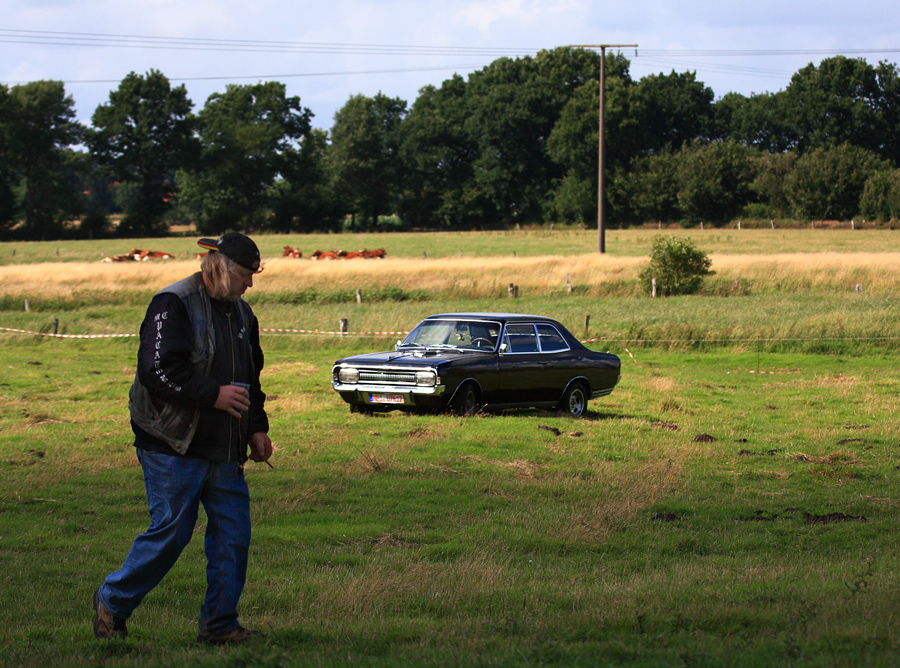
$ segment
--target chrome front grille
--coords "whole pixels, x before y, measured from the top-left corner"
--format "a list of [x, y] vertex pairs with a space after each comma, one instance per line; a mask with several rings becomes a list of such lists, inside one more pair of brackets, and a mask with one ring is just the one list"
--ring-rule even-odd
[[369, 370], [359, 369], [359, 383], [387, 384], [401, 384], [416, 385], [416, 372]]

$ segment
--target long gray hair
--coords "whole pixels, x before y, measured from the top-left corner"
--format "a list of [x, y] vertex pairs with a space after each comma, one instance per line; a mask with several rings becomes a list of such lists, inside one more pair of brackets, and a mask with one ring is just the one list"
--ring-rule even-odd
[[221, 300], [235, 300], [239, 298], [231, 294], [231, 281], [230, 272], [236, 269], [238, 265], [232, 260], [220, 252], [210, 250], [201, 262], [201, 271], [202, 277], [211, 297]]

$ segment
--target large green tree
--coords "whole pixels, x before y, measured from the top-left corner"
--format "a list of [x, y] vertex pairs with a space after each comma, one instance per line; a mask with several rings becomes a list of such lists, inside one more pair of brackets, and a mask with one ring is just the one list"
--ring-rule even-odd
[[739, 215], [752, 198], [751, 185], [756, 175], [756, 154], [751, 150], [733, 141], [704, 144], [696, 142], [682, 150], [678, 162], [678, 202], [682, 218], [689, 223], [710, 222], [714, 224], [726, 222]]
[[566, 174], [566, 166], [549, 159], [548, 141], [569, 100], [598, 72], [599, 58], [592, 52], [579, 49], [560, 48], [550, 51], [541, 51], [533, 58], [510, 59], [502, 57], [469, 77], [467, 94], [470, 115], [466, 123], [466, 131], [479, 150], [474, 164], [475, 184], [492, 203], [495, 216], [508, 225], [517, 221], [530, 222], [543, 219], [551, 209], [554, 184]]
[[816, 149], [805, 154], [797, 160], [793, 170], [785, 178], [785, 190], [796, 217], [809, 220], [848, 220], [860, 214], [860, 203], [866, 184], [874, 174], [889, 169], [890, 163], [878, 157], [872, 152], [854, 145], [846, 143], [836, 147]]
[[[553, 191], [552, 217], [556, 220], [584, 223], [596, 220], [597, 210], [599, 155], [599, 77], [591, 77], [573, 91], [552, 130], [547, 143], [548, 156], [560, 167], [563, 174], [555, 183]], [[608, 173], [630, 160], [640, 149], [640, 127], [634, 108], [634, 83], [629, 74], [629, 62], [620, 54], [609, 54], [605, 69], [605, 159]], [[589, 70], [599, 72], [599, 57]]]
[[331, 188], [342, 202], [346, 212], [362, 218], [362, 225], [376, 229], [379, 215], [394, 214], [399, 203], [399, 185], [403, 179], [400, 159], [398, 155], [401, 138], [400, 129], [406, 110], [406, 102], [399, 98], [391, 98], [379, 93], [373, 97], [354, 95], [336, 112], [331, 132], [331, 145], [328, 152], [327, 165]]
[[466, 89], [467, 84], [461, 76], [455, 75], [439, 87], [425, 86], [402, 123], [399, 155], [403, 170], [399, 207], [400, 216], [412, 227], [461, 228], [470, 227], [485, 222], [490, 204], [474, 184], [474, 163], [477, 156], [477, 146], [465, 131], [465, 123], [468, 116]]
[[882, 118], [883, 133], [879, 144], [875, 149], [879, 155], [892, 161], [894, 165], [900, 167], [900, 72], [896, 64], [884, 62], [879, 63], [875, 70], [880, 95], [877, 101], [878, 111]]
[[[604, 98], [605, 162], [609, 180], [614, 172], [620, 176], [634, 160], [671, 150], [676, 151], [696, 139], [714, 135], [712, 90], [697, 80], [694, 73], [676, 73], [651, 75], [636, 82], [630, 78], [628, 60], [620, 54], [607, 55]], [[565, 175], [554, 192], [554, 212], [559, 220], [582, 222], [596, 215], [599, 124], [599, 84], [597, 79], [591, 79], [581, 86], [569, 100], [550, 136], [549, 152], [554, 161], [565, 168]], [[623, 222], [635, 215], [645, 215], [650, 210], [664, 211], [668, 206], [634, 207], [622, 199], [614, 196], [609, 201], [611, 218]], [[619, 188], [619, 195], [629, 189]], [[643, 175], [648, 176], [653, 172], [645, 170]]]
[[641, 79], [635, 87], [635, 107], [637, 126], [640, 130], [638, 146], [638, 153], [656, 152], [664, 148], [677, 150], [697, 140], [708, 140], [715, 134], [713, 97], [713, 90], [696, 79], [695, 72], [678, 73], [673, 70], [670, 74], [649, 75]]
[[860, 201], [860, 211], [865, 218], [883, 221], [891, 221], [900, 219], [900, 169], [885, 170], [875, 171], [866, 182]]
[[66, 156], [69, 147], [81, 141], [84, 129], [75, 119], [75, 109], [72, 97], [66, 95], [63, 83], [58, 81], [38, 81], [12, 87], [6, 105], [5, 160], [21, 193], [20, 204], [24, 219], [23, 234], [29, 238], [43, 238], [60, 235], [63, 220], [77, 211], [78, 204], [68, 186]]
[[150, 70], [144, 77], [133, 72], [126, 76], [118, 88], [110, 93], [109, 102], [98, 106], [92, 117], [93, 129], [88, 135], [88, 143], [97, 162], [107, 168], [117, 181], [129, 188], [131, 193], [119, 231], [125, 235], [153, 235], [165, 232], [164, 216], [173, 201], [176, 186], [174, 177], [177, 170], [189, 166], [195, 160], [198, 148], [194, 135], [194, 122], [191, 111], [193, 105], [184, 86], [172, 87], [168, 79], [158, 70]]
[[15, 212], [15, 200], [13, 192], [14, 175], [13, 170], [13, 165], [9, 151], [9, 136], [12, 113], [8, 87], [0, 83], [0, 234], [5, 234], [13, 224]]
[[810, 64], [793, 75], [790, 83], [782, 94], [785, 99], [784, 109], [797, 139], [797, 148], [802, 152], [818, 148], [834, 147], [847, 143], [879, 153], [886, 124], [880, 108], [881, 92], [875, 69], [863, 60], [837, 56], [823, 60], [818, 66]]
[[793, 171], [798, 155], [794, 152], [767, 152], [763, 151], [758, 155], [756, 167], [756, 176], [751, 185], [753, 195], [746, 211], [748, 217], [784, 218], [790, 216], [791, 206], [785, 188], [785, 178]]
[[623, 224], [641, 224], [651, 222], [668, 222], [680, 220], [681, 214], [678, 204], [679, 183], [678, 178], [678, 165], [680, 154], [666, 151], [635, 157], [628, 166], [620, 166], [613, 170], [609, 178], [607, 190], [611, 209], [614, 213], [615, 220]]
[[662, 151], [635, 158], [627, 168], [622, 167], [615, 170], [610, 181], [610, 198], [620, 220], [625, 223], [635, 223], [683, 221], [690, 224], [703, 222], [718, 224], [726, 222], [741, 214], [747, 204], [754, 201], [755, 194], [752, 188], [759, 165], [758, 153], [733, 141], [705, 143], [697, 140], [677, 151]]
[[281, 232], [320, 232], [340, 230], [340, 207], [327, 183], [327, 174], [325, 170], [325, 158], [328, 147], [328, 136], [326, 130], [313, 129], [300, 142], [299, 153], [293, 167], [285, 177], [277, 180], [269, 189], [273, 210], [269, 228]]
[[256, 229], [268, 226], [275, 193], [272, 188], [279, 179], [285, 179], [297, 187], [302, 180], [302, 162], [299, 147], [301, 141], [310, 131], [312, 113], [301, 106], [299, 97], [286, 95], [284, 83], [267, 82], [250, 85], [228, 85], [225, 92], [211, 95], [198, 116], [199, 133], [203, 148], [201, 157], [196, 169], [184, 172], [181, 176], [183, 199], [197, 215], [199, 228], [208, 233], [237, 228]]
[[790, 117], [792, 112], [787, 108], [788, 100], [782, 93], [765, 93], [746, 96], [739, 93], [729, 92], [714, 104], [715, 134], [719, 139], [739, 141], [747, 146], [771, 152], [785, 152], [797, 146], [798, 138]]

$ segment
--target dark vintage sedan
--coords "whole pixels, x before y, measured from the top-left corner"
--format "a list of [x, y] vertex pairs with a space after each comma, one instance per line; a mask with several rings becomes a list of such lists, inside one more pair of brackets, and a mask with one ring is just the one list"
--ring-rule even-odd
[[543, 316], [493, 313], [456, 313], [430, 316], [417, 325], [413, 331], [390, 352], [364, 354], [337, 360], [332, 369], [333, 387], [349, 405], [351, 412], [372, 412], [398, 409], [418, 412], [451, 411], [468, 416], [480, 409], [495, 410], [517, 407], [555, 408], [575, 417], [583, 416], [589, 400], [610, 394], [620, 378], [620, 359], [613, 354], [593, 351], [583, 345], [557, 321]]

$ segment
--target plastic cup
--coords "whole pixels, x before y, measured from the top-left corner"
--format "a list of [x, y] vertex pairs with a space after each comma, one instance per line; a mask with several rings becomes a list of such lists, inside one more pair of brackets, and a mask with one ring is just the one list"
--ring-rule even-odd
[[[229, 385], [240, 387], [248, 391], [248, 394], [250, 389], [250, 385], [246, 383], [232, 381]], [[242, 414], [246, 412], [246, 410], [241, 412], [243, 413]]]

